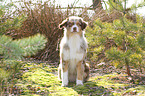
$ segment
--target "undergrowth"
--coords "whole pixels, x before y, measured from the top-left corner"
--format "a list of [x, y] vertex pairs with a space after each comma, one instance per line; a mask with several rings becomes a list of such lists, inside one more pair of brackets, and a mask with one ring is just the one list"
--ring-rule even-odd
[[95, 76], [90, 77], [89, 81], [85, 82], [83, 86], [76, 86], [76, 84], [74, 83], [70, 83], [68, 87], [61, 87], [61, 81], [58, 80], [57, 75], [57, 68], [55, 67], [49, 66], [49, 64], [45, 63], [37, 63], [25, 62], [21, 69], [21, 71], [22, 75], [18, 77], [20, 78], [15, 77], [13, 81], [15, 81], [13, 86], [7, 86], [7, 89], [4, 89], [2, 86], [3, 90], [1, 94], [3, 93], [3, 95], [25, 95], [34, 96], [38, 95], [49, 96], [77, 96], [81, 95], [88, 96], [112, 96], [131, 95], [136, 95], [140, 96], [145, 95], [145, 86], [140, 84], [138, 84], [128, 83], [128, 76], [125, 74], [112, 73], [103, 75]]

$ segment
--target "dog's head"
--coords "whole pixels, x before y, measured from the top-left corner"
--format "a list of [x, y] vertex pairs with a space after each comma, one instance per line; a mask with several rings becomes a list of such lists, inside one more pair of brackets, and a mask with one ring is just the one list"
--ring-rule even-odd
[[60, 24], [59, 23], [59, 27], [60, 29], [65, 28], [70, 32], [79, 32], [84, 30], [87, 26], [87, 22], [86, 22], [80, 17], [74, 16], [72, 16], [70, 17], [65, 20]]

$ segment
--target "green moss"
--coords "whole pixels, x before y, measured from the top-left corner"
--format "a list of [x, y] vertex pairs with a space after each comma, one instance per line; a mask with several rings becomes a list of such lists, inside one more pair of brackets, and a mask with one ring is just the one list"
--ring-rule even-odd
[[77, 91], [79, 94], [88, 95], [98, 96], [99, 95], [100, 96], [106, 94], [111, 95], [110, 91], [102, 86], [98, 86], [96, 82], [89, 81], [83, 84], [85, 85], [82, 86], [75, 86], [73, 89]]
[[[114, 74], [109, 74], [101, 76], [92, 77], [88, 80], [90, 81], [85, 82], [83, 86], [76, 86], [76, 84], [74, 83], [69, 83], [69, 86], [67, 87], [61, 87], [61, 81], [59, 81], [56, 74], [57, 70], [57, 68], [51, 68], [42, 64], [33, 64], [29, 63], [29, 64], [24, 66], [26, 70], [25, 71], [22, 76], [22, 79], [18, 79], [18, 81], [16, 85], [22, 90], [23, 90], [21, 94], [22, 95], [26, 95], [33, 96], [37, 95], [56, 96], [77, 96], [81, 95], [88, 96], [88, 95], [95, 96], [103, 96], [101, 95], [110, 96], [119, 96], [125, 94], [133, 94], [133, 92], [135, 92], [134, 94], [145, 94], [144, 92], [145, 88], [142, 86], [137, 86], [134, 88], [130, 87], [130, 84], [127, 84], [123, 82], [119, 82], [122, 80], [126, 81], [126, 75], [122, 74], [112, 73]], [[135, 90], [136, 90], [138, 91], [134, 91]], [[124, 91], [125, 90], [127, 91]]]
[[71, 96], [78, 95], [78, 93], [74, 90], [71, 88], [58, 86], [53, 86], [49, 88], [50, 91], [50, 95], [55, 96]]
[[127, 90], [122, 92], [122, 94], [128, 95], [128, 94], [132, 95], [143, 96], [145, 95], [145, 86], [144, 86], [139, 85], [139, 86], [134, 87], [136, 88], [130, 88]]

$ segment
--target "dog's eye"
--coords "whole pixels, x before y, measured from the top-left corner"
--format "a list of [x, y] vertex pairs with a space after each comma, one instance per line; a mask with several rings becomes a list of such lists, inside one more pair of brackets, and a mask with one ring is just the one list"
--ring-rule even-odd
[[70, 28], [73, 24], [71, 22], [68, 23], [68, 24]]
[[77, 25], [81, 26], [81, 24], [82, 23], [78, 22]]

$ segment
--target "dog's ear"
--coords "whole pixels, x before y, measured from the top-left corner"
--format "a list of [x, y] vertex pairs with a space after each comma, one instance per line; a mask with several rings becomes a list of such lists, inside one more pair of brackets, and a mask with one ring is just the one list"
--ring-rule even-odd
[[66, 19], [60, 24], [59, 25], [59, 29], [61, 29], [65, 27], [67, 27], [68, 18]]
[[87, 27], [88, 23], [89, 22], [86, 22], [81, 19], [80, 18], [81, 28], [83, 30]]

